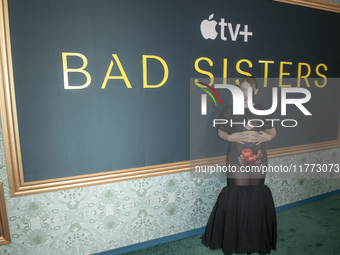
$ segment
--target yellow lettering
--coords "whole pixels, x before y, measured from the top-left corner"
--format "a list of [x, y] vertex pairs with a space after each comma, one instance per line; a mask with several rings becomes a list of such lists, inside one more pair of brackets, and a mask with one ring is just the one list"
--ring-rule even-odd
[[327, 66], [324, 64], [319, 64], [318, 66], [317, 64], [316, 70], [316, 74], [321, 77], [324, 78], [324, 82], [321, 86], [317, 81], [314, 81], [314, 83], [317, 87], [321, 88], [324, 87], [327, 83], [327, 78], [323, 73], [322, 75], [319, 71], [320, 66], [322, 66], [326, 72], [327, 70]]
[[227, 84], [227, 59], [223, 59], [223, 84]]
[[[198, 63], [203, 60], [208, 62], [209, 66], [213, 66], [213, 62], [208, 58], [204, 57], [200, 57], [202, 58], [199, 58], [195, 61], [194, 66], [195, 70], [199, 73], [206, 75], [210, 78], [210, 81], [208, 85], [212, 85], [214, 81], [214, 77], [213, 74], [207, 71], [205, 71], [199, 68]], [[205, 88], [205, 86], [201, 85], [198, 80], [199, 79], [195, 79], [194, 83], [199, 87]]]
[[279, 82], [279, 87], [291, 87], [291, 85], [284, 85], [282, 84], [282, 80], [283, 76], [288, 76], [291, 74], [289, 73], [284, 73], [283, 70], [283, 65], [292, 65], [292, 62], [285, 62], [281, 61], [280, 63], [280, 67]]
[[[87, 68], [86, 67], [88, 63], [87, 58], [83, 55], [79, 53], [70, 53], [62, 52], [62, 61], [63, 69], [64, 85], [64, 89], [81, 89], [85, 88], [90, 85], [91, 81], [91, 77], [89, 73], [83, 69]], [[86, 77], [86, 83], [82, 85], [76, 86], [69, 86], [68, 75], [69, 72], [78, 72], [84, 74]], [[73, 69], [67, 67], [67, 57], [69, 56], [74, 56], [79, 57], [83, 60], [83, 64], [82, 67]]]
[[[301, 78], [305, 78], [304, 79], [306, 83], [307, 87], [310, 87], [310, 85], [308, 81], [307, 77], [309, 77], [311, 72], [311, 68], [309, 64], [308, 63], [304, 63], [300, 62], [298, 64], [298, 68], [297, 87], [300, 87], [300, 84]], [[307, 70], [307, 74], [303, 76], [301, 76], [301, 68], [302, 66], [306, 66], [308, 71]]]
[[262, 87], [267, 87], [268, 71], [268, 64], [273, 64], [274, 62], [275, 61], [264, 60], [260, 60], [257, 62], [262, 63], [264, 63], [264, 86]]
[[[142, 56], [143, 60], [143, 87], [146, 88], [157, 88], [162, 86], [163, 85], [164, 85], [168, 78], [169, 70], [168, 72], [168, 67], [165, 61], [161, 58], [157, 56], [151, 55], [144, 55]], [[162, 64], [164, 71], [164, 76], [162, 81], [161, 82], [161, 83], [154, 85], [148, 85], [147, 82], [147, 60], [148, 58], [152, 58], [157, 60]]]
[[[240, 65], [242, 62], [246, 62], [251, 69], [253, 65], [252, 62], [246, 59], [242, 59], [240, 60], [236, 63], [236, 68], [237, 72], [241, 74], [241, 75], [248, 76], [252, 76], [251, 74], [240, 69]], [[240, 85], [240, 83], [239, 79], [236, 79], [235, 81], [238, 86]]]
[[110, 76], [110, 74], [112, 70], [113, 65], [113, 61], [111, 60], [110, 64], [104, 79], [101, 89], [105, 89], [107, 82], [110, 79], [123, 79], [125, 82], [127, 88], [132, 88], [127, 76], [123, 68], [117, 55], [118, 54], [112, 54], [113, 57], [116, 62], [118, 67], [121, 74], [121, 76]]

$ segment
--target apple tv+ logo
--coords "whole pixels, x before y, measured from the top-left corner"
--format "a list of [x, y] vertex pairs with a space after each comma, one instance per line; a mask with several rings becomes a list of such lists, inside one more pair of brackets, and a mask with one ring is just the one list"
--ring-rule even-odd
[[[233, 27], [232, 23], [226, 23], [224, 18], [221, 18], [220, 22], [218, 23], [220, 27], [220, 36], [221, 40], [226, 41], [227, 41], [227, 37], [225, 33], [226, 27], [228, 27], [230, 37], [232, 41], [236, 41], [239, 35], [243, 36], [244, 42], [248, 42], [248, 37], [253, 35], [253, 32], [248, 31], [248, 25], [244, 25], [243, 27], [243, 31], [240, 31], [241, 24], [237, 24], [235, 28]], [[218, 34], [216, 30], [217, 21], [213, 20], [214, 14], [211, 14], [208, 19], [203, 20], [201, 23], [200, 27], [201, 33], [204, 39], [210, 39], [215, 40]]]

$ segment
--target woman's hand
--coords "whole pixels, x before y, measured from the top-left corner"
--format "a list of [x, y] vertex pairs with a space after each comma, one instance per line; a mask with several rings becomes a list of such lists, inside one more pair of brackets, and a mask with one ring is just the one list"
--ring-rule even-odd
[[256, 145], [258, 145], [262, 143], [263, 142], [269, 141], [273, 139], [276, 135], [276, 131], [275, 128], [271, 128], [273, 129], [265, 130], [268, 132], [259, 131], [259, 134], [255, 136], [254, 143], [256, 143]]
[[256, 143], [257, 146], [263, 142], [269, 141], [275, 137], [276, 135], [276, 130], [277, 129], [273, 128], [271, 129], [266, 130], [266, 132], [260, 131], [256, 135], [256, 131], [237, 132], [230, 135], [226, 132], [219, 129], [218, 130], [218, 136], [222, 139], [229, 142], [235, 142], [243, 144], [245, 144], [245, 142], [249, 143]]
[[222, 139], [229, 142], [237, 142], [243, 144], [246, 139], [245, 133], [241, 132], [234, 133], [230, 135], [228, 133], [221, 130], [218, 130], [218, 136]]
[[230, 135], [229, 136], [228, 141], [231, 142], [235, 142], [243, 144], [245, 144], [244, 141], [247, 140], [247, 139], [244, 133], [242, 132], [236, 132], [238, 133], [234, 133]]

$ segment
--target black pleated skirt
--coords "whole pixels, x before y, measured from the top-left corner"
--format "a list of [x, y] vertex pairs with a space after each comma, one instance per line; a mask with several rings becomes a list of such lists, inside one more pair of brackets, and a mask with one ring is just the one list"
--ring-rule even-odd
[[234, 253], [242, 254], [243, 253], [251, 253], [268, 254], [272, 250], [276, 250], [277, 230], [276, 214], [272, 194], [269, 188], [265, 185], [252, 185], [250, 186], [227, 186], [221, 192], [213, 208], [212, 212], [208, 221], [205, 233], [201, 238], [204, 245], [213, 249], [222, 249], [225, 254], [230, 255]]

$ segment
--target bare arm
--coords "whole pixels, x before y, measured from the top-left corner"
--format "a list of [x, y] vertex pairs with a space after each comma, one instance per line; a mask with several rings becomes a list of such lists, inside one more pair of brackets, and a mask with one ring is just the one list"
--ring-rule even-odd
[[273, 139], [276, 135], [276, 129], [274, 128], [270, 128], [272, 129], [266, 129], [266, 131], [271, 137], [271, 139], [269, 141]]
[[219, 138], [221, 138], [223, 140], [228, 141], [229, 137], [229, 134], [226, 132], [219, 129], [218, 130], [218, 134]]

